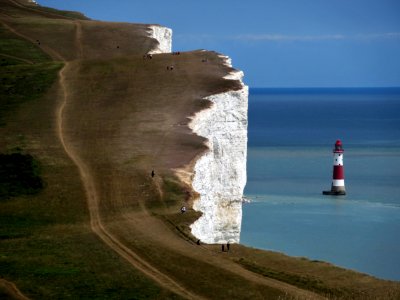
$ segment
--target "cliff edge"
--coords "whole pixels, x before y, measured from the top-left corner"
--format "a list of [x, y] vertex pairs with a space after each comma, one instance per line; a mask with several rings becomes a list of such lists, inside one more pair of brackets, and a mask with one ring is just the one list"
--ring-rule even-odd
[[[242, 217], [242, 206], [243, 192], [246, 182], [248, 103], [248, 87], [243, 82], [244, 72], [232, 69], [231, 59], [227, 56], [219, 55], [222, 64], [231, 70], [228, 74], [224, 75], [223, 79], [237, 82], [233, 89], [205, 97], [204, 99], [211, 102], [211, 106], [196, 113], [189, 125], [193, 132], [206, 139], [207, 151], [201, 156], [197, 157], [194, 166], [193, 175], [191, 184], [194, 190], [200, 197], [193, 202], [193, 209], [202, 213], [201, 217], [190, 226], [192, 234], [198, 239], [206, 243], [239, 243]], [[170, 53], [172, 49], [172, 30], [165, 27], [154, 25], [150, 27], [150, 37], [158, 42], [156, 47], [148, 52], [152, 54]], [[204, 58], [203, 63], [208, 62]]]

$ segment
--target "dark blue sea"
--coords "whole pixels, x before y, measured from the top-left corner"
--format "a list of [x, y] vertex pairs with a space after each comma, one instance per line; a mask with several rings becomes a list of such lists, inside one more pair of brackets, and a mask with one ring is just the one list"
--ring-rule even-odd
[[[380, 88], [376, 89], [250, 89], [249, 103], [248, 154], [247, 171], [248, 179], [244, 194], [252, 201], [243, 205], [243, 215], [241, 243], [249, 246], [282, 252], [289, 255], [327, 261], [337, 265], [385, 279], [400, 280], [400, 88]], [[342, 141], [344, 148], [344, 161], [346, 196], [323, 196], [321, 191], [330, 189], [333, 163], [332, 149], [337, 138]]]

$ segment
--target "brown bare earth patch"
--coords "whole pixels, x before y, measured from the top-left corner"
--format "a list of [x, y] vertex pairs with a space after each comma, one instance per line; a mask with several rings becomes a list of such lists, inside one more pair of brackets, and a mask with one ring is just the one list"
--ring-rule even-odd
[[[187, 126], [192, 115], [211, 104], [203, 98], [210, 95], [239, 88], [239, 82], [223, 79], [232, 69], [223, 64], [223, 59], [216, 52], [202, 51], [185, 52], [179, 55], [157, 54], [151, 59], [142, 59], [155, 46], [156, 41], [147, 37], [148, 25], [102, 22], [78, 19], [74, 13], [60, 13], [30, 6], [26, 1], [1, 0], [0, 21], [10, 34], [30, 42], [54, 59], [64, 63], [57, 80], [38, 102], [21, 104], [16, 114], [1, 131], [0, 151], [18, 147], [42, 160], [46, 190], [31, 198], [19, 197], [0, 204], [0, 209], [15, 225], [0, 244], [0, 276], [18, 283], [18, 287], [32, 299], [95, 298], [224, 299], [396, 299], [400, 296], [399, 284], [381, 280], [324, 263], [289, 257], [280, 254], [233, 245], [230, 252], [221, 252], [217, 245], [197, 245], [187, 228], [199, 215], [190, 208], [195, 195], [189, 184], [181, 181], [174, 170], [185, 168], [189, 175], [195, 159], [206, 150], [203, 139], [194, 135]], [[182, 215], [178, 209], [183, 205], [189, 206], [188, 212]], [[16, 57], [17, 62], [28, 63], [24, 57]], [[8, 295], [15, 286], [8, 284]], [[153, 169], [156, 177], [150, 176]]]

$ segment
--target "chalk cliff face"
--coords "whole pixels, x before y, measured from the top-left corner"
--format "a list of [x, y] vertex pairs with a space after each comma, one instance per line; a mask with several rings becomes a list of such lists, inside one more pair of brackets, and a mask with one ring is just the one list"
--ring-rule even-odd
[[[247, 134], [248, 88], [242, 83], [242, 89], [235, 91], [228, 91], [224, 93], [213, 95], [207, 98], [213, 103], [210, 108], [197, 113], [191, 122], [190, 126], [195, 133], [206, 138], [209, 149], [195, 164], [194, 176], [192, 184], [195, 191], [201, 195], [194, 203], [193, 208], [203, 213], [201, 217], [191, 226], [192, 234], [205, 243], [238, 243], [240, 239], [242, 212], [242, 202], [243, 192], [246, 182]], [[232, 80], [242, 80], [243, 72], [237, 70], [224, 78]], [[226, 63], [230, 65], [230, 60], [226, 57]]]
[[[248, 87], [242, 83], [243, 72], [235, 71], [224, 77], [228, 80], [237, 80], [241, 82], [241, 89], [234, 91], [229, 91], [207, 97], [212, 103], [211, 107], [196, 114], [190, 124], [191, 129], [199, 135], [206, 138], [209, 150], [196, 162], [192, 184], [193, 188], [201, 196], [194, 202], [193, 209], [202, 212], [202, 216], [191, 226], [192, 234], [203, 242], [208, 243], [239, 243], [242, 215], [242, 202], [243, 192], [246, 182], [247, 134]], [[172, 29], [154, 25], [151, 28], [150, 36], [158, 41], [158, 46], [149, 53], [168, 53], [172, 51]], [[231, 66], [231, 59], [223, 56], [226, 65]]]
[[150, 36], [158, 41], [158, 46], [150, 52], [151, 54], [164, 53], [170, 53], [172, 50], [172, 30], [169, 28], [164, 27], [156, 25], [151, 25], [150, 28]]

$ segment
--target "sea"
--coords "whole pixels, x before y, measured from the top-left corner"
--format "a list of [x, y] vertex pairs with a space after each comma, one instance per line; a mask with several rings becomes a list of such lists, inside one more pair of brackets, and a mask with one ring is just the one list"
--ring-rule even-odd
[[[328, 88], [276, 89], [252, 88], [249, 97], [249, 110], [247, 180], [244, 195], [250, 202], [244, 203], [241, 236], [241, 243], [253, 247], [281, 252], [291, 256], [301, 257], [329, 262], [333, 264], [384, 279], [400, 281], [400, 88]], [[332, 178], [334, 142], [339, 139], [343, 142], [346, 196], [322, 196], [322, 190], [330, 190]]]

